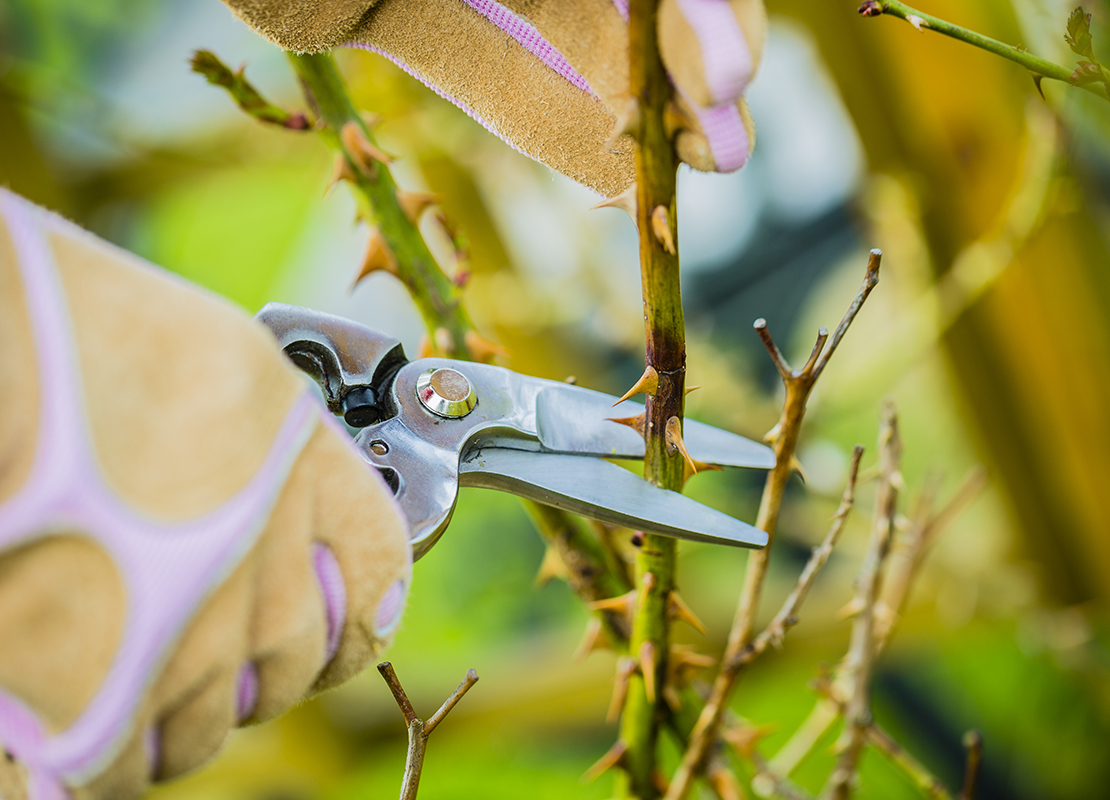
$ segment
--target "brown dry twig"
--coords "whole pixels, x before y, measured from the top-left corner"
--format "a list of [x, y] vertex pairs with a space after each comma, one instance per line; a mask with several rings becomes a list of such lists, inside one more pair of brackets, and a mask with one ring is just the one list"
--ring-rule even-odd
[[408, 731], [408, 746], [405, 768], [399, 800], [415, 800], [423, 767], [428, 737], [466, 693], [479, 679], [475, 669], [470, 669], [464, 679], [438, 710], [426, 721], [417, 717], [415, 711], [390, 662], [383, 662], [378, 665], [378, 669], [389, 687], [403, 715]]
[[[933, 774], [911, 754], [900, 745], [894, 737], [872, 720], [865, 726], [864, 733], [868, 742], [889, 758], [889, 760], [907, 774], [924, 793], [934, 800], [951, 800], [951, 794]], [[846, 712], [846, 702], [829, 676], [820, 676], [812, 682], [811, 686], [836, 706], [841, 713]]]
[[[873, 660], [877, 659], [889, 643], [929, 548], [952, 522], [978, 495], [986, 484], [985, 471], [976, 467], [963, 481], [951, 498], [937, 512], [932, 509], [935, 486], [926, 488], [900, 548], [888, 560], [874, 619]], [[805, 721], [769, 761], [772, 771], [781, 775], [790, 775], [810, 753], [841, 714], [841, 707], [829, 696], [821, 698]], [[847, 688], [844, 674], [834, 680], [838, 697], [842, 700]]]
[[983, 737], [977, 730], [970, 730], [964, 737], [964, 745], [967, 750], [967, 757], [962, 788], [957, 800], [973, 800], [981, 769], [983, 757]]
[[845, 727], [840, 746], [841, 751], [823, 795], [832, 800], [845, 800], [851, 795], [851, 783], [855, 775], [867, 728], [871, 722], [869, 695], [875, 654], [875, 609], [882, 583], [884, 568], [893, 537], [896, 506], [900, 479], [901, 445], [894, 405], [888, 402], [884, 406], [879, 438], [879, 481], [876, 497], [876, 507], [870, 540], [857, 582], [852, 607], [856, 614], [849, 649], [843, 669], [851, 684], [851, 692], [844, 711]]
[[863, 304], [879, 280], [881, 252], [874, 248], [870, 253], [864, 279], [860, 289], [830, 340], [826, 329], [821, 327], [810, 355], [802, 369], [792, 370], [768, 331], [765, 320], [756, 320], [754, 327], [767, 349], [784, 383], [786, 396], [780, 420], [769, 436], [776, 455], [776, 464], [767, 477], [755, 525], [769, 534], [767, 547], [750, 554], [736, 614], [718, 675], [692, 734], [682, 762], [671, 784], [665, 800], [684, 800], [694, 780], [703, 768], [717, 734], [728, 698], [742, 669], [741, 654], [752, 641], [758, 607], [785, 489], [793, 469], [795, 450], [809, 395]]

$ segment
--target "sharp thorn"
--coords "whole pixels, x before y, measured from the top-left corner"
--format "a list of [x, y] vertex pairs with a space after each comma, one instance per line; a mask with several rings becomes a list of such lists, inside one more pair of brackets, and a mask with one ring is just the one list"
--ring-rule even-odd
[[798, 458], [792, 455], [791, 458], [791, 469], [797, 473], [804, 484], [809, 484], [809, 477], [807, 472]]
[[750, 759], [760, 741], [767, 736], [774, 732], [774, 727], [769, 725], [761, 725], [746, 724], [728, 727], [721, 731], [721, 737], [746, 759]]
[[668, 608], [669, 616], [673, 619], [680, 620], [688, 624], [704, 636], [708, 632], [704, 624], [681, 598], [677, 591], [672, 591], [670, 595]]
[[393, 158], [371, 142], [360, 125], [353, 121], [349, 121], [343, 125], [340, 134], [341, 143], [349, 156], [362, 173], [373, 180], [375, 176], [376, 164], [381, 163], [387, 166], [393, 162]]
[[629, 398], [641, 393], [651, 395], [657, 391], [659, 382], [658, 373], [653, 366], [647, 365], [644, 371], [631, 388], [626, 391], [613, 405], [614, 407]]
[[615, 722], [619, 717], [627, 695], [629, 678], [638, 666], [635, 658], [625, 656], [617, 660], [616, 675], [614, 681], [614, 690], [606, 718], [607, 722]]
[[692, 386], [685, 387], [684, 391], [684, 395], [688, 396], [691, 393], [701, 388], [701, 384]]
[[432, 346], [430, 337], [424, 333], [418, 345], [416, 358], [419, 359], [434, 357], [435, 353]]
[[662, 205], [658, 205], [652, 210], [651, 217], [652, 230], [655, 237], [669, 254], [674, 255], [678, 254], [667, 208]]
[[621, 193], [600, 202], [593, 206], [590, 210], [594, 210], [602, 208], [618, 208], [625, 211], [632, 219], [635, 223], [637, 206], [636, 184], [632, 183]]
[[486, 363], [491, 363], [495, 357], [509, 357], [510, 353], [507, 349], [483, 337], [475, 331], [471, 330], [465, 333], [464, 340], [467, 348], [474, 360]]
[[599, 650], [610, 649], [601, 620], [593, 615], [588, 621], [582, 638], [576, 648], [572, 658], [577, 661], [583, 660], [593, 652]]
[[598, 611], [613, 611], [630, 615], [634, 610], [637, 597], [636, 590], [632, 590], [624, 594], [591, 602], [587, 605], [591, 610]]
[[397, 263], [393, 253], [378, 229], [372, 229], [368, 241], [367, 250], [359, 270], [351, 286], [352, 291], [363, 279], [375, 272], [384, 271], [397, 277]]
[[422, 213], [433, 205], [439, 202], [439, 196], [434, 193], [398, 190], [397, 195], [398, 202], [406, 216], [414, 223], [418, 222]]
[[326, 196], [337, 183], [343, 180], [351, 180], [355, 177], [350, 167], [348, 160], [341, 154], [337, 154], [334, 159], [331, 173], [328, 178], [323, 194]]
[[562, 559], [554, 547], [547, 547], [542, 561], [534, 580], [534, 584], [538, 588], [545, 586], [552, 580], [557, 578], [562, 579], [567, 576], [567, 569]]
[[608, 418], [608, 420], [631, 428], [641, 435], [641, 437], [645, 437], [646, 425], [646, 412], [632, 417], [616, 418]]
[[671, 416], [667, 421], [665, 429], [665, 436], [668, 452], [672, 454], [676, 452], [680, 453], [693, 474], [697, 474], [697, 468], [685, 445], [682, 437], [681, 424], [681, 420], [676, 416]]
[[583, 780], [590, 782], [594, 780], [607, 771], [623, 762], [625, 754], [629, 748], [625, 742], [618, 740], [603, 757], [590, 767], [584, 775]]

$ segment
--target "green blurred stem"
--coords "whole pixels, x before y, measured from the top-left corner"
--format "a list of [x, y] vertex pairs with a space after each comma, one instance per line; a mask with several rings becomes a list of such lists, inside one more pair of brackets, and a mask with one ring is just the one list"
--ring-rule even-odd
[[361, 217], [379, 230], [396, 260], [397, 276], [407, 288], [423, 319], [433, 346], [449, 357], [471, 358], [466, 337], [474, 328], [461, 302], [461, 292], [435, 261], [414, 221], [409, 219], [398, 200], [398, 188], [386, 164], [377, 161], [369, 171], [364, 166], [365, 159], [347, 149], [341, 134], [345, 126], [355, 124], [369, 143], [374, 143], [371, 131], [354, 107], [347, 92], [330, 53], [304, 54], [287, 53], [309, 101], [325, 124], [320, 132], [325, 141], [345, 159], [350, 183]]
[[[657, 0], [632, 0], [630, 7], [630, 77], [633, 101], [637, 104], [638, 129], [636, 133], [637, 218], [646, 340], [646, 365], [658, 374], [658, 388], [647, 396], [645, 433], [646, 449], [644, 478], [662, 487], [680, 491], [685, 477], [685, 463], [673, 446], [669, 446], [665, 435], [668, 419], [682, 420], [684, 400], [685, 337], [677, 251], [676, 157], [662, 121], [671, 90], [659, 56], [656, 34]], [[624, 795], [650, 800], [660, 795], [656, 781], [657, 745], [670, 636], [669, 606], [675, 582], [676, 540], [650, 534], [645, 536], [636, 560], [636, 586], [638, 597], [629, 652], [640, 661], [641, 670], [631, 675], [620, 727], [621, 740], [628, 747], [622, 760], [624, 772], [621, 789]], [[648, 670], [651, 680], [646, 683], [644, 672]]]
[[[398, 190], [386, 164], [378, 162], [369, 174], [359, 168], [359, 159], [346, 149], [340, 131], [353, 122], [372, 145], [373, 135], [352, 104], [330, 54], [300, 55], [289, 53], [289, 58], [313, 107], [326, 124], [320, 133], [347, 163], [350, 182], [361, 216], [378, 228], [397, 259], [398, 276], [405, 285], [424, 319], [433, 346], [439, 347], [441, 340], [448, 337], [453, 349], [443, 354], [472, 361], [476, 356], [469, 345], [474, 328], [463, 306], [460, 290], [435, 263], [417, 226], [404, 212], [398, 198]], [[622, 577], [622, 571], [581, 520], [566, 512], [527, 501], [525, 506], [544, 539], [555, 548], [566, 565], [571, 586], [584, 600], [593, 601], [622, 594], [630, 588]], [[630, 634], [628, 622], [618, 614], [603, 611], [602, 618], [612, 641], [623, 646]], [[435, 335], [445, 328], [450, 337]]]
[[[917, 10], [897, 0], [867, 0], [858, 8], [862, 16], [890, 15], [909, 22], [919, 31], [930, 30], [972, 45], [1017, 63], [1036, 75], [1074, 85], [1071, 80], [1072, 70], [999, 41]], [[1110, 101], [1105, 89], [1099, 89], [1092, 85], [1077, 85], [1082, 89], [1098, 96], [1102, 99]]]

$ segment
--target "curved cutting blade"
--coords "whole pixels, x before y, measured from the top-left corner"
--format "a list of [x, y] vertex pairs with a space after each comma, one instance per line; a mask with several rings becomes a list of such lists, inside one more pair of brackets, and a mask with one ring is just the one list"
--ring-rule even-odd
[[[544, 448], [552, 451], [613, 458], [641, 459], [644, 455], [644, 442], [639, 433], [624, 425], [616, 423], [611, 419], [633, 417], [644, 412], [644, 406], [627, 400], [613, 407], [616, 398], [594, 391], [567, 385], [545, 387], [538, 395], [536, 402], [537, 433]], [[683, 422], [683, 439], [690, 454], [695, 460], [719, 466], [771, 469], [775, 464], [774, 452], [767, 446], [721, 429], [688, 419]]]
[[571, 455], [533, 452], [492, 447], [479, 449], [466, 456], [460, 464], [459, 484], [506, 491], [605, 522], [677, 538], [754, 548], [763, 548], [769, 539], [765, 532], [677, 493], [659, 488], [624, 469], [600, 459]]

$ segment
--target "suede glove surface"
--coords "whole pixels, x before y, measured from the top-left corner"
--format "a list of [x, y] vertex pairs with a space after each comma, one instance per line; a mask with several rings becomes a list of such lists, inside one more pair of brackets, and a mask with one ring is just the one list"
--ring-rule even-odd
[[[613, 136], [629, 107], [628, 0], [274, 0], [223, 0], [245, 22], [280, 47], [297, 52], [315, 52], [345, 45], [379, 52], [453, 102], [516, 149], [607, 196], [618, 194], [633, 182], [632, 144], [627, 136]], [[658, 17], [659, 51], [675, 88], [674, 138], [679, 158], [699, 170], [729, 172], [745, 164], [754, 144], [754, 130], [743, 96], [761, 55], [766, 24], [762, 0], [661, 0]]]
[[298, 700], [357, 674], [389, 641], [398, 621], [412, 567], [406, 526], [389, 490], [264, 329], [239, 310], [0, 188], [0, 467], [0, 745], [0, 799], [137, 798], [149, 783], [191, 770], [215, 753], [232, 727], [273, 717]]

